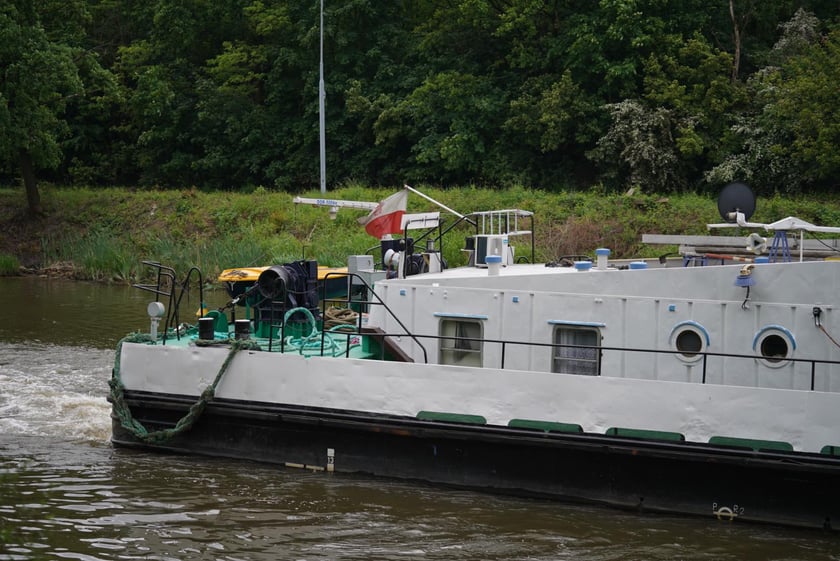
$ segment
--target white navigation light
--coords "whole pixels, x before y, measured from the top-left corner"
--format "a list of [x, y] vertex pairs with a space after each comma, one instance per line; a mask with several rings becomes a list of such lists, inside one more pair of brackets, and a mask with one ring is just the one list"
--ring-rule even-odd
[[160, 318], [164, 316], [165, 312], [165, 308], [162, 302], [155, 301], [149, 303], [147, 307], [147, 313], [150, 318]]
[[160, 320], [165, 314], [165, 308], [163, 303], [156, 301], [148, 303], [147, 312], [150, 318], [150, 334], [153, 339], [157, 339], [157, 331]]

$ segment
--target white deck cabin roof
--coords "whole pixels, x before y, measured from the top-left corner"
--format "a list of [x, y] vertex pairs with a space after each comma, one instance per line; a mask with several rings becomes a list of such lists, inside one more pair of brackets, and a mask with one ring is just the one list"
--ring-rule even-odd
[[[542, 264], [516, 264], [501, 268], [498, 275], [489, 275], [487, 268], [463, 267], [448, 269], [441, 272], [416, 275], [403, 279], [391, 279], [376, 283], [394, 286], [434, 286], [528, 292], [545, 292], [689, 300], [742, 300], [745, 290], [734, 283], [744, 263], [701, 267], [654, 267], [636, 270], [622, 270], [614, 268], [579, 271], [572, 267], [547, 267]], [[752, 276], [755, 280], [751, 297], [756, 300], [806, 303], [825, 298], [833, 287], [840, 286], [840, 261], [807, 261], [798, 262], [758, 264], [754, 266]], [[817, 277], [821, 281], [815, 286]]]

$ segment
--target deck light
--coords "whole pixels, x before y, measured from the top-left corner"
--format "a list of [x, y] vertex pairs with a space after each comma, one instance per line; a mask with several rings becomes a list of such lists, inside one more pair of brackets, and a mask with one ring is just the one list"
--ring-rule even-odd
[[165, 312], [164, 304], [158, 301], [154, 301], [149, 303], [147, 307], [147, 313], [150, 319], [150, 334], [152, 338], [157, 339], [157, 330], [159, 323]]

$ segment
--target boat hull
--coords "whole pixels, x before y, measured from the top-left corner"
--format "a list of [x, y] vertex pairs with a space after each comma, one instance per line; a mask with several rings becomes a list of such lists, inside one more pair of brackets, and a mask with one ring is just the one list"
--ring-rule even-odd
[[[113, 418], [113, 445], [244, 459], [293, 467], [405, 479], [507, 494], [596, 503], [647, 512], [672, 513], [829, 529], [840, 527], [840, 460], [835, 456], [746, 450], [694, 443], [642, 440], [588, 433], [568, 434], [499, 426], [423, 420], [405, 416], [224, 399], [212, 401], [192, 429], [162, 443], [144, 443]], [[192, 397], [127, 390], [126, 399], [134, 417], [150, 430], [173, 427], [194, 401]]]

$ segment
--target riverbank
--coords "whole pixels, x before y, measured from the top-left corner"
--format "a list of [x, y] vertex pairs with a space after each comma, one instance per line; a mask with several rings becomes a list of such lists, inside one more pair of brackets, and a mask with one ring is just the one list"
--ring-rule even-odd
[[[157, 260], [182, 272], [195, 265], [211, 280], [224, 268], [280, 263], [311, 257], [328, 266], [344, 266], [347, 255], [363, 253], [378, 244], [356, 221], [366, 213], [344, 207], [332, 221], [326, 208], [292, 204], [293, 194], [257, 189], [250, 193], [206, 192], [196, 190], [143, 190], [127, 188], [42, 188], [44, 217], [28, 216], [22, 188], [0, 188], [0, 274], [32, 274], [111, 282], [133, 282], [148, 274], [141, 261]], [[596, 247], [609, 246], [616, 258], [657, 256], [670, 250], [661, 246], [647, 247], [640, 243], [642, 233], [705, 235], [707, 223], [720, 221], [714, 197], [694, 194], [614, 194], [595, 191], [550, 193], [522, 187], [500, 191], [467, 187], [447, 190], [419, 186], [420, 190], [461, 213], [502, 208], [518, 208], [535, 211], [536, 259], [547, 262], [561, 255], [591, 254]], [[820, 200], [774, 196], [759, 199], [753, 221], [769, 222], [793, 215], [820, 225], [840, 226], [840, 198]], [[331, 199], [380, 201], [395, 190], [348, 186], [328, 192]], [[409, 197], [409, 212], [435, 211], [431, 203], [413, 195]], [[450, 264], [459, 264], [463, 257], [455, 243], [444, 246], [444, 256]], [[300, 194], [305, 197], [321, 197], [318, 192]]]

